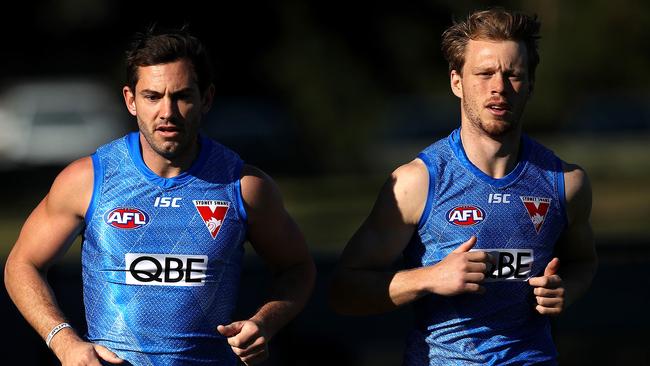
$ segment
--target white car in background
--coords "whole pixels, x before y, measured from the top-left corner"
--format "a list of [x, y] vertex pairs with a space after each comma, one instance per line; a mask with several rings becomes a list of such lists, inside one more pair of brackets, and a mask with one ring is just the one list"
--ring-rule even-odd
[[128, 114], [121, 103], [119, 91], [110, 90], [106, 85], [94, 80], [63, 79], [59, 80], [25, 81], [3, 88], [0, 98], [0, 169], [8, 169], [20, 166], [63, 165], [94, 152], [97, 147], [125, 133], [127, 129]]

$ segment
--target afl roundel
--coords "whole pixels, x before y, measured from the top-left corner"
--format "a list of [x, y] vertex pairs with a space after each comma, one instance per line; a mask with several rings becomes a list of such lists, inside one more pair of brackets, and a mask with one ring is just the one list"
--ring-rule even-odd
[[483, 209], [477, 206], [471, 205], [460, 205], [462, 206], [457, 206], [448, 211], [447, 216], [448, 221], [453, 224], [459, 226], [470, 226], [475, 225], [483, 221], [485, 217], [485, 214]]
[[132, 208], [120, 207], [107, 211], [103, 218], [107, 224], [119, 229], [135, 229], [145, 225], [149, 222], [149, 215], [140, 209]]

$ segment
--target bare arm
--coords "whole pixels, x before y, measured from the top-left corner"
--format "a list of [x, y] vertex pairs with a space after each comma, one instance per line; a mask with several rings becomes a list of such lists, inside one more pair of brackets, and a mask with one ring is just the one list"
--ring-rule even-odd
[[476, 238], [470, 238], [442, 261], [432, 266], [400, 271], [391, 270], [392, 265], [401, 254], [415, 231], [425, 206], [429, 181], [428, 172], [423, 162], [418, 159], [398, 168], [384, 185], [369, 216], [350, 240], [343, 253], [330, 288], [330, 301], [333, 308], [340, 313], [353, 314], [371, 314], [389, 311], [418, 299], [430, 293], [445, 295], [454, 295], [467, 292], [480, 292], [484, 289], [478, 284], [483, 280], [486, 267], [487, 254], [483, 252], [467, 253], [476, 242]]
[[226, 326], [220, 326], [218, 330], [228, 338], [229, 343], [237, 355], [248, 364], [253, 364], [266, 358], [268, 351], [265, 344], [304, 307], [312, 291], [316, 272], [314, 263], [310, 255], [304, 238], [297, 225], [285, 209], [278, 188], [270, 177], [254, 167], [245, 166], [241, 182], [243, 199], [247, 210], [250, 242], [258, 254], [269, 266], [273, 276], [270, 297], [249, 320], [232, 323]]
[[597, 258], [592, 227], [590, 221], [590, 217], [592, 205], [592, 192], [589, 180], [585, 172], [579, 166], [566, 164], [564, 168], [568, 223], [568, 227], [556, 245], [558, 256], [562, 264], [560, 271], [564, 279], [566, 293], [565, 306], [569, 305], [582, 295], [589, 287], [597, 269]]
[[530, 283], [535, 287], [534, 292], [537, 302], [536, 310], [542, 314], [558, 315], [585, 292], [590, 285], [597, 267], [597, 259], [592, 228], [590, 222], [590, 217], [592, 202], [592, 192], [588, 177], [582, 169], [576, 165], [564, 164], [566, 207], [568, 226], [556, 244], [556, 251], [558, 259], [554, 259], [547, 267], [543, 277], [531, 278]]
[[[18, 239], [8, 257], [5, 267], [5, 285], [10, 296], [23, 316], [44, 340], [52, 328], [67, 320], [58, 305], [52, 290], [47, 281], [47, 272], [51, 265], [63, 256], [83, 226], [83, 217], [91, 196], [93, 183], [92, 162], [90, 158], [83, 158], [71, 164], [63, 170], [55, 180], [48, 194], [33, 211], [23, 226]], [[52, 340], [50, 347], [65, 366], [74, 352], [76, 355], [89, 354], [92, 362], [93, 347], [80, 339], [73, 329], [67, 328], [58, 333]], [[95, 358], [94, 362], [84, 363], [91, 365], [100, 363]], [[76, 350], [72, 346], [79, 346], [86, 350]], [[98, 352], [111, 352], [102, 347]], [[107, 360], [117, 361], [109, 354]]]

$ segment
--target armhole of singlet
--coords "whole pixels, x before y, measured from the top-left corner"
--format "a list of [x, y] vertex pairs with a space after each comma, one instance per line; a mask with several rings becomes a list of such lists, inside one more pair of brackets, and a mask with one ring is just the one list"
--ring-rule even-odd
[[241, 174], [243, 167], [243, 163], [240, 159], [239, 164], [235, 170], [235, 177], [238, 177], [235, 181], [235, 197], [237, 205], [237, 211], [241, 220], [245, 224], [247, 224], [247, 215], [244, 203], [242, 191], [241, 186], [241, 181], [242, 177]]
[[435, 167], [430, 160], [426, 154], [420, 153], [417, 157], [423, 161], [427, 169], [429, 177], [429, 181], [427, 197], [425, 207], [419, 221], [418, 226], [418, 231], [422, 228], [428, 219], [431, 209], [433, 202], [435, 191], [435, 181], [436, 171]]
[[86, 211], [84, 218], [86, 226], [88, 226], [93, 217], [97, 202], [99, 198], [97, 197], [100, 195], [103, 178], [103, 172], [99, 157], [98, 157], [97, 153], [93, 153], [91, 156], [93, 168], [93, 189], [89, 205]]
[[561, 160], [557, 159], [558, 163], [558, 167], [556, 177], [556, 182], [560, 207], [561, 212], [564, 219], [565, 226], [568, 226], [568, 216], [566, 208], [566, 201], [565, 182], [563, 164]]

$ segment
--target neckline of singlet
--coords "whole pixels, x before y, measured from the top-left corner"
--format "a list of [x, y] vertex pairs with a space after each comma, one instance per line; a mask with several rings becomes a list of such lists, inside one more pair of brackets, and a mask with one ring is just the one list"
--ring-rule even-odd
[[523, 171], [527, 165], [530, 152], [530, 142], [528, 137], [524, 134], [522, 134], [521, 141], [521, 150], [516, 167], [504, 177], [500, 178], [494, 178], [486, 174], [472, 163], [467, 156], [461, 141], [460, 132], [460, 127], [452, 132], [448, 140], [453, 152], [463, 166], [467, 168], [473, 175], [482, 181], [490, 185], [500, 188], [507, 186], [517, 179]]
[[181, 185], [194, 178], [195, 176], [204, 166], [210, 151], [210, 146], [209, 139], [201, 134], [199, 135], [200, 149], [198, 156], [193, 162], [189, 169], [172, 178], [167, 178], [161, 177], [153, 172], [144, 162], [142, 156], [140, 147], [139, 132], [132, 132], [127, 135], [127, 146], [131, 159], [136, 167], [148, 181], [164, 189], [172, 188]]

